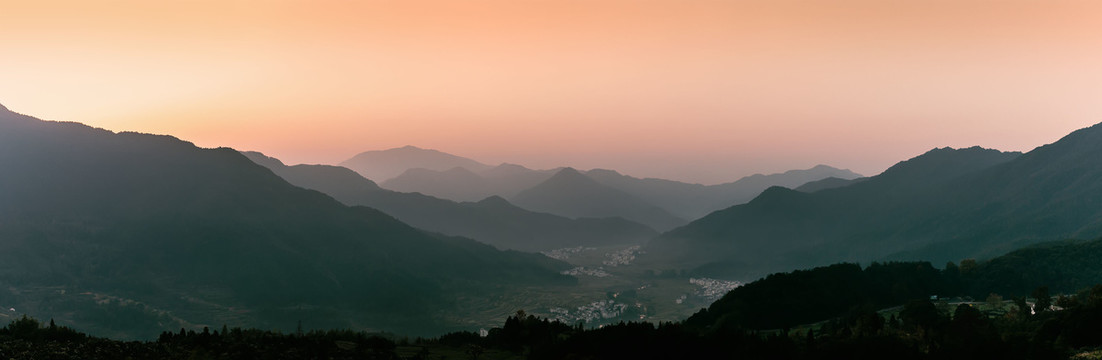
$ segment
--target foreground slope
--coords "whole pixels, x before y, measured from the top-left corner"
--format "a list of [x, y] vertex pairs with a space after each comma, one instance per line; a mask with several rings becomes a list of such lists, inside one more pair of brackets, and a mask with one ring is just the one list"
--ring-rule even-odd
[[254, 152], [244, 152], [248, 158], [268, 168], [294, 185], [323, 192], [348, 205], [362, 205], [378, 209], [416, 227], [445, 234], [469, 237], [501, 248], [528, 251], [542, 251], [567, 247], [621, 244], [639, 244], [658, 235], [655, 231], [643, 225], [618, 218], [589, 218], [575, 219], [524, 210], [499, 197], [490, 197], [477, 202], [459, 203], [416, 193], [401, 193], [380, 188], [373, 182], [345, 168], [325, 165], [302, 165], [286, 166], [279, 160]]
[[432, 333], [456, 326], [458, 300], [518, 286], [571, 283], [573, 279], [556, 273], [565, 265], [538, 255], [499, 251], [471, 240], [430, 235], [371, 208], [345, 206], [321, 193], [295, 187], [231, 149], [201, 149], [174, 137], [112, 132], [75, 123], [47, 122], [0, 109], [0, 248], [0, 281], [6, 290], [0, 297], [3, 304], [43, 318], [54, 317], [97, 333], [127, 337], [150, 330], [222, 324], [290, 329], [299, 321], [310, 327], [344, 327], [386, 329], [411, 333]]
[[911, 300], [928, 298], [931, 294], [946, 297], [968, 296], [981, 301], [993, 293], [1005, 299], [1031, 296], [1037, 288], [1045, 287], [1050, 294], [1070, 294], [1102, 284], [1102, 238], [1090, 241], [1061, 241], [1040, 243], [985, 261], [966, 266], [951, 265], [939, 270], [927, 262], [903, 262], [873, 263], [865, 267], [855, 264], [836, 264], [812, 269], [773, 274], [731, 291], [708, 307], [685, 321], [692, 326], [719, 328], [726, 326], [750, 329], [777, 329], [818, 322], [843, 315], [863, 307], [873, 310], [904, 304]]

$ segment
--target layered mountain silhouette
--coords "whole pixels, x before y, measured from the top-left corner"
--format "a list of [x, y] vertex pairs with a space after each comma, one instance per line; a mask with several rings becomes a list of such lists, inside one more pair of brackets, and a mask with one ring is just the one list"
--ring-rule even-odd
[[662, 231], [685, 224], [685, 220], [671, 215], [665, 210], [620, 190], [602, 184], [572, 168], [564, 168], [545, 181], [516, 195], [513, 199], [514, 203], [525, 208], [570, 217], [621, 217], [647, 225], [657, 230]]
[[[430, 234], [407, 225], [379, 211], [364, 207], [348, 207], [319, 192], [296, 187], [230, 148], [203, 149], [169, 136], [112, 132], [75, 123], [43, 121], [1, 109], [0, 118], [0, 282], [5, 289], [4, 302], [41, 317], [68, 316], [76, 327], [121, 338], [158, 328], [169, 330], [201, 324], [293, 329], [298, 321], [309, 327], [379, 329], [426, 334], [460, 326], [461, 300], [516, 286], [571, 283], [575, 280], [557, 273], [568, 265], [534, 254], [501, 251], [469, 239]], [[339, 168], [323, 168], [322, 181], [353, 192], [373, 190], [373, 183], [345, 176]]]
[[471, 171], [478, 172], [492, 168], [491, 166], [480, 163], [474, 160], [430, 149], [424, 149], [413, 146], [407, 146], [385, 150], [367, 151], [356, 155], [340, 164], [339, 165], [353, 170], [367, 178], [376, 181], [384, 181], [398, 176], [410, 169], [424, 169], [442, 171], [458, 168], [463, 168]]
[[277, 159], [254, 152], [244, 152], [248, 158], [268, 168], [294, 185], [323, 192], [348, 205], [362, 205], [378, 209], [416, 227], [445, 234], [469, 237], [501, 248], [528, 251], [542, 251], [567, 247], [630, 244], [639, 244], [659, 234], [645, 225], [618, 218], [589, 218], [571, 219], [566, 217], [534, 212], [517, 207], [500, 197], [492, 196], [477, 202], [456, 202], [416, 193], [403, 193], [382, 189], [369, 180], [346, 168], [326, 165], [301, 165], [287, 166]]
[[603, 184], [625, 192], [664, 209], [676, 216], [686, 219], [697, 219], [711, 212], [749, 201], [771, 186], [778, 186], [793, 188], [809, 182], [831, 177], [843, 179], [854, 179], [862, 176], [849, 170], [839, 169], [824, 165], [819, 165], [805, 170], [792, 170], [782, 173], [766, 175], [758, 174], [745, 177], [733, 182], [707, 186], [653, 178], [641, 179], [620, 174], [614, 171], [597, 169], [588, 171], [586, 175]]
[[[650, 178], [639, 178], [623, 175], [613, 170], [593, 169], [581, 173], [600, 184], [627, 194], [651, 206], [657, 207], [677, 218], [686, 219], [697, 219], [713, 211], [747, 202], [772, 185], [793, 188], [806, 183], [832, 177], [844, 180], [856, 179], [862, 176], [847, 170], [839, 169], [824, 165], [819, 165], [805, 170], [793, 170], [782, 173], [766, 175], [758, 174], [744, 177], [734, 182], [714, 185], [693, 184], [669, 180]], [[492, 168], [477, 166], [472, 168], [460, 167], [436, 170], [421, 168], [410, 168], [400, 175], [380, 183], [383, 188], [403, 192], [417, 192], [436, 197], [458, 201], [477, 201], [490, 196], [501, 196], [523, 206], [525, 202], [515, 199], [519, 194], [541, 184], [563, 169], [535, 170], [512, 164], [503, 164]], [[568, 211], [560, 214], [574, 217], [578, 212]], [[625, 212], [612, 215], [630, 217]], [[546, 211], [546, 208], [533, 208], [529, 210]], [[560, 189], [564, 193], [569, 193], [570, 189]], [[660, 228], [664, 225], [648, 224]]]
[[816, 192], [822, 190], [837, 188], [842, 187], [861, 182], [868, 179], [864, 177], [853, 179], [845, 179], [834, 177], [829, 177], [824, 179], [808, 182], [795, 188], [794, 190], [809, 193]]
[[939, 262], [960, 260], [967, 257], [989, 258], [1038, 241], [1066, 238], [1095, 238], [1102, 234], [1102, 156], [1102, 124], [1076, 131], [1054, 143], [1023, 154], [975, 148], [961, 149], [936, 149], [896, 165], [881, 174], [847, 186], [806, 193], [777, 187], [771, 188], [747, 204], [731, 207], [669, 232], [652, 243], [652, 254], [663, 254], [661, 262], [716, 275], [747, 277], [781, 269], [822, 265], [839, 261], [854, 261], [918, 259]]
[[381, 186], [391, 190], [403, 192], [418, 192], [441, 198], [459, 201], [476, 201], [492, 196], [512, 197], [524, 190], [540, 183], [551, 177], [558, 170], [534, 170], [513, 164], [503, 164], [477, 173], [466, 168], [458, 167], [443, 171], [439, 171], [421, 168], [410, 169], [399, 176], [383, 182]]

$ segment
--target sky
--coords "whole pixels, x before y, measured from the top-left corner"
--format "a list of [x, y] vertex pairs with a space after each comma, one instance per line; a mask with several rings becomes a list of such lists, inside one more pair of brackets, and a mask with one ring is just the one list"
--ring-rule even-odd
[[263, 152], [289, 163], [337, 163], [363, 151], [414, 145], [468, 157], [490, 164], [509, 162], [536, 168], [612, 168], [629, 175], [714, 184], [756, 173], [771, 173], [826, 164], [870, 175], [933, 148], [975, 146], [1024, 152], [1102, 120], [1102, 2], [1046, 0], [435, 0], [292, 1], [288, 0], [100, 1], [0, 0], [0, 105], [42, 119], [75, 121], [112, 130], [170, 134], [203, 147], [223, 146]]

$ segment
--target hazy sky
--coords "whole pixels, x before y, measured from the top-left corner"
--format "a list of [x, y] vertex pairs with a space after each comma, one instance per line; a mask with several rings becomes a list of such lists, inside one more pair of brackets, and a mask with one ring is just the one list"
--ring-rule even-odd
[[433, 148], [489, 163], [510, 162], [537, 168], [561, 166], [614, 168], [628, 174], [709, 183], [825, 163], [870, 175], [934, 147], [977, 145], [1005, 150], [1028, 150], [1102, 119], [1102, 1], [892, 0], [741, 1], [643, 0], [113, 1], [0, 1], [0, 102], [13, 110], [46, 119], [77, 121], [109, 129], [171, 134], [205, 147], [222, 146], [261, 151], [291, 163], [337, 163], [361, 151], [411, 145]]

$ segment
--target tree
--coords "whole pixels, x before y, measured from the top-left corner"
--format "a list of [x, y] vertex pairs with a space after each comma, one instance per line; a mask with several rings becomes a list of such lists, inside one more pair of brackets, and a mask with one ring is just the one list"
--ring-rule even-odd
[[986, 305], [995, 311], [1002, 312], [1005, 306], [1003, 297], [995, 293], [990, 293], [986, 300]]
[[1041, 286], [1034, 290], [1031, 295], [1035, 299], [1034, 312], [1035, 314], [1039, 314], [1050, 309], [1052, 301], [1048, 291], [1048, 286]]
[[1020, 320], [1024, 320], [1029, 318], [1031, 314], [1031, 310], [1026, 301], [1025, 297], [1015, 297], [1013, 300], [1017, 309], [1016, 315]]
[[962, 275], [969, 275], [976, 269], [978, 265], [976, 259], [965, 259], [960, 262], [959, 270]]
[[902, 321], [904, 329], [908, 331], [928, 331], [939, 322], [941, 318], [941, 314], [932, 302], [926, 300], [914, 300], [907, 303], [900, 312], [900, 317]]
[[474, 344], [470, 344], [467, 348], [466, 353], [471, 360], [476, 360], [485, 352], [484, 348], [478, 345]]

